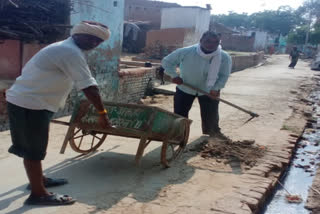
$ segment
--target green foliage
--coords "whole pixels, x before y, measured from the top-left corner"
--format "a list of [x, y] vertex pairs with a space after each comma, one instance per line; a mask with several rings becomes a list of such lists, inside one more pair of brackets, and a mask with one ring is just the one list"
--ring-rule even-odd
[[318, 23], [318, 24], [313, 27], [315, 28], [311, 31], [310, 35], [310, 38], [309, 42], [312, 44], [320, 44], [320, 23]]
[[268, 10], [261, 12], [254, 13], [250, 15], [246, 13], [238, 14], [230, 11], [228, 15], [220, 15], [212, 16], [212, 20], [223, 24], [229, 27], [244, 27], [248, 29], [256, 28], [262, 30], [272, 33], [277, 34], [288, 35], [288, 42], [296, 45], [300, 44], [304, 44], [306, 40], [306, 36], [310, 26], [309, 43], [314, 44], [320, 44], [320, 0], [305, 0], [302, 6], [295, 10], [289, 6], [282, 6], [277, 9], [279, 10]]
[[[300, 45], [305, 44], [306, 37], [308, 29], [307, 25], [304, 25], [304, 26], [294, 29], [293, 31], [289, 33], [288, 38], [288, 42], [296, 45]], [[320, 43], [320, 23], [316, 24], [315, 24], [311, 30], [309, 35], [309, 39], [308, 42], [315, 45]]]
[[320, 44], [320, 0], [305, 0], [302, 6], [295, 10], [289, 6], [282, 6], [277, 9], [279, 10], [268, 10], [261, 12], [254, 13], [250, 15], [246, 13], [238, 14], [230, 11], [228, 15], [220, 15], [212, 16], [212, 20], [216, 21], [225, 25], [229, 27], [244, 27], [248, 29], [256, 28], [262, 30], [272, 33], [277, 34], [288, 35], [288, 42], [296, 45], [300, 44], [304, 44], [306, 40], [306, 36], [309, 29], [308, 25], [310, 25], [309, 42], [312, 44]]
[[212, 19], [229, 27], [251, 27], [250, 19], [249, 18], [248, 14], [245, 13], [239, 14], [233, 12], [229, 12], [228, 16], [224, 14], [220, 15], [212, 16]]
[[[301, 7], [300, 7], [296, 10], [296, 14], [301, 17], [305, 19], [305, 25], [299, 28], [295, 29], [293, 29], [289, 35], [289, 37], [288, 41], [294, 44], [304, 44], [306, 39], [306, 35], [308, 30], [308, 26], [309, 24], [311, 29], [310, 32], [308, 42], [312, 44], [319, 44], [320, 42], [320, 23], [319, 25], [320, 17], [320, 0], [306, 0]], [[313, 26], [311, 25], [315, 22], [313, 21], [317, 21]]]
[[297, 45], [301, 45], [305, 43], [307, 31], [307, 26], [304, 26], [300, 27], [296, 29], [289, 33], [288, 38], [288, 43], [294, 44]]
[[305, 22], [303, 18], [297, 14], [295, 10], [288, 6], [281, 6], [278, 10], [272, 11], [273, 10], [268, 10], [261, 12], [256, 13], [249, 15], [245, 13], [239, 14], [230, 11], [228, 15], [221, 15], [213, 16], [212, 19], [225, 25], [231, 27], [239, 27], [241, 26], [247, 28], [256, 28], [272, 33], [287, 35], [290, 31], [292, 29], [301, 24]]
[[302, 6], [299, 7], [296, 12], [299, 16], [303, 16], [308, 19], [310, 18], [314, 18], [315, 19], [320, 20], [320, 0], [305, 0]]
[[253, 23], [256, 28], [262, 29], [271, 33], [280, 33], [283, 35], [287, 35], [290, 31], [292, 29], [301, 23], [301, 19], [297, 16], [295, 12], [291, 7], [287, 6], [283, 6], [278, 9], [279, 10], [273, 11], [266, 11], [252, 14], [251, 17]]

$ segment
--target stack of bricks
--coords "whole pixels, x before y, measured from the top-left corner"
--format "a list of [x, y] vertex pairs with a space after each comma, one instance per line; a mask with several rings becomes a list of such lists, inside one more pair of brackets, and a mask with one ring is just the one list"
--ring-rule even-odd
[[[123, 103], [139, 103], [140, 99], [144, 97], [148, 89], [152, 88], [153, 82], [155, 78], [156, 74], [156, 68], [137, 67], [137, 68], [124, 69], [119, 72], [119, 76], [114, 76], [110, 73], [100, 74], [96, 74], [95, 77], [99, 85], [100, 92], [101, 96], [104, 101], [109, 101]], [[80, 91], [79, 93], [74, 89], [70, 94], [63, 109], [56, 113], [54, 117], [56, 118], [72, 114], [73, 108], [75, 103], [80, 99], [85, 99], [84, 94]]]
[[141, 100], [140, 99], [144, 97], [148, 89], [152, 88], [153, 81], [155, 78], [156, 72], [156, 68], [150, 68], [138, 67], [140, 68], [127, 69], [119, 72], [120, 76], [120, 81], [118, 90], [117, 95], [118, 93], [117, 99], [115, 99], [116, 102], [131, 103], [136, 103]]

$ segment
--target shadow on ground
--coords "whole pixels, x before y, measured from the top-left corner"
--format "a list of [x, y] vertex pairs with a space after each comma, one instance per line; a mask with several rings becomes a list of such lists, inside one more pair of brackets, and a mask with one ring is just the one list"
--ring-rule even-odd
[[[188, 144], [186, 150], [179, 159], [175, 161], [171, 164], [171, 168], [164, 169], [159, 165], [160, 150], [160, 146], [144, 155], [140, 167], [135, 166], [134, 161], [134, 155], [123, 154], [112, 152], [117, 146], [104, 152], [98, 152], [86, 155], [81, 155], [67, 159], [45, 170], [46, 177], [63, 177], [69, 179], [70, 184], [63, 186], [50, 189], [50, 191], [69, 194], [77, 199], [79, 203], [87, 204], [95, 208], [89, 213], [93, 214], [108, 209], [123, 199], [128, 197], [142, 203], [146, 203], [155, 200], [162, 189], [168, 185], [181, 184], [189, 180], [194, 174], [196, 170], [212, 170], [205, 167], [198, 167], [187, 164], [188, 160], [196, 156], [198, 152], [187, 149], [192, 148], [202, 142], [207, 137], [201, 137]], [[0, 210], [6, 209], [12, 203], [29, 194], [25, 184], [0, 195]], [[40, 207], [34, 206], [22, 206], [9, 212], [8, 214], [20, 214]], [[217, 170], [216, 173], [231, 173], [221, 170]]]

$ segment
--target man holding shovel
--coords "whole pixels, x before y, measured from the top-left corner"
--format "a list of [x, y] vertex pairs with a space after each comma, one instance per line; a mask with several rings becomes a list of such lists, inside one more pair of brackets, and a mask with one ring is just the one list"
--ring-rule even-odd
[[[199, 44], [184, 48], [178, 49], [163, 59], [162, 64], [166, 74], [167, 74], [172, 78], [172, 82], [178, 84], [174, 98], [174, 113], [187, 117], [195, 98], [198, 97], [201, 111], [202, 127], [203, 134], [209, 135], [212, 137], [225, 137], [220, 133], [219, 122], [219, 113], [218, 111], [219, 101], [211, 98], [183, 84], [185, 83], [208, 93], [214, 98], [219, 98], [220, 94], [220, 91], [225, 85], [231, 72], [232, 63], [231, 58], [226, 52], [221, 49], [220, 42], [220, 36], [214, 32], [208, 31], [203, 34]], [[179, 64], [180, 74], [177, 75], [176, 68]]]

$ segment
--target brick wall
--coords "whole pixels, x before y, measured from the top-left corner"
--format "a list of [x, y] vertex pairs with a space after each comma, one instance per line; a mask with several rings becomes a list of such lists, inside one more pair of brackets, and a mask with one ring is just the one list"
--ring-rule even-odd
[[255, 37], [253, 36], [251, 37], [247, 36], [235, 35], [227, 34], [223, 34], [221, 40], [221, 42], [223, 49], [227, 50], [242, 51], [247, 52], [254, 51], [254, 47]]
[[145, 96], [145, 94], [150, 87], [152, 87], [153, 81], [152, 81], [155, 77], [156, 73], [154, 68], [143, 68], [139, 68], [127, 69], [120, 71], [120, 85], [118, 91], [118, 96], [116, 101], [118, 102], [129, 103], [137, 103], [141, 98]]
[[21, 68], [25, 65], [28, 60], [42, 48], [46, 46], [46, 44], [42, 44], [32, 43], [27, 44], [17, 40], [5, 40], [4, 43], [0, 44], [0, 130], [7, 130], [9, 126], [7, 120], [8, 120], [6, 112], [6, 104], [4, 94], [5, 90], [9, 88], [14, 81], [21, 73]]
[[145, 46], [144, 50], [144, 54], [146, 58], [157, 59], [161, 59], [166, 56], [170, 53], [178, 48], [184, 47], [185, 45], [189, 46], [187, 45], [189, 44], [185, 44], [186, 39], [190, 34], [193, 39], [192, 35], [194, 35], [194, 29], [190, 28], [172, 28], [168, 29], [154, 30], [147, 32], [146, 48]]
[[192, 30], [193, 29], [185, 28], [172, 28], [168, 29], [154, 30], [147, 32], [147, 35], [146, 46], [152, 46], [154, 43], [159, 42], [167, 46], [173, 46], [182, 47], [184, 42], [185, 36], [188, 32]]
[[13, 80], [21, 74], [21, 54], [22, 56], [21, 49], [21, 42], [17, 40], [5, 40], [1, 42], [0, 43], [0, 79]]
[[[113, 85], [108, 84], [111, 77], [106, 74], [95, 75], [95, 79], [98, 81], [101, 96], [104, 101], [110, 101], [122, 103], [136, 103], [143, 97], [146, 92], [148, 84], [150, 80], [155, 78], [156, 73], [154, 68], [147, 68], [139, 67], [137, 68], [124, 69], [119, 71], [119, 84], [117, 90], [115, 91], [112, 89]], [[56, 118], [72, 114], [74, 103], [79, 99], [85, 99], [84, 94], [75, 90], [73, 90], [70, 94], [63, 109], [56, 113], [54, 117]]]
[[231, 55], [232, 57], [232, 72], [238, 71], [255, 66], [262, 62], [264, 57], [264, 52], [257, 52], [259, 53], [254, 53], [249, 55], [245, 55], [241, 56], [237, 55]]

